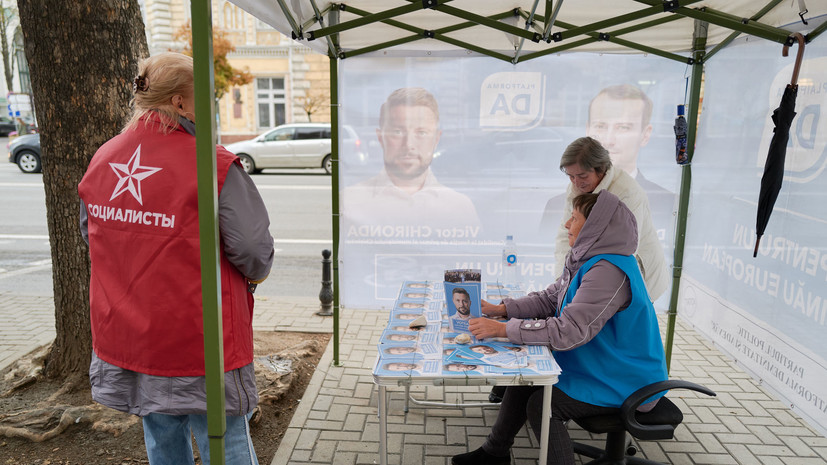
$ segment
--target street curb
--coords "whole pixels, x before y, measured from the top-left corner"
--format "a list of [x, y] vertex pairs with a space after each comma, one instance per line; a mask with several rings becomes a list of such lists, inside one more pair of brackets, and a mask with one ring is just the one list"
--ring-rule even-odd
[[333, 352], [333, 338], [331, 338], [323, 354], [295, 412], [270, 465], [286, 465], [290, 459], [304, 424], [308, 418], [314, 402], [322, 388], [323, 382], [327, 375], [328, 368], [332, 366]]

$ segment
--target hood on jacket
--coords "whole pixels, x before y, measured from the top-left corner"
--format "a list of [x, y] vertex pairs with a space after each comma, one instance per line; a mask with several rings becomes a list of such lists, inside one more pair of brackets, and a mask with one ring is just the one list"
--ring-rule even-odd
[[567, 265], [578, 265], [575, 268], [595, 255], [606, 254], [633, 255], [637, 248], [638, 240], [637, 222], [632, 212], [617, 196], [606, 190], [602, 190], [598, 193], [598, 198], [575, 241], [567, 259]]

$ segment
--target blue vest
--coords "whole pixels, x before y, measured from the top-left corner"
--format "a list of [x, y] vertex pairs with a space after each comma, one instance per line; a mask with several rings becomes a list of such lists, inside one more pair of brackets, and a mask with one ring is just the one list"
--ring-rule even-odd
[[[573, 399], [595, 405], [609, 407], [619, 407], [630, 394], [642, 387], [668, 378], [663, 347], [660, 336], [656, 313], [647, 293], [635, 257], [603, 253], [588, 260], [573, 277], [557, 316], [563, 313], [567, 304], [571, 302], [586, 272], [599, 260], [606, 260], [621, 269], [630, 280], [632, 297], [631, 304], [625, 309], [615, 314], [591, 341], [570, 351], [558, 351], [553, 354], [563, 371], [556, 386]], [[648, 402], [665, 394], [661, 393], [650, 398]]]

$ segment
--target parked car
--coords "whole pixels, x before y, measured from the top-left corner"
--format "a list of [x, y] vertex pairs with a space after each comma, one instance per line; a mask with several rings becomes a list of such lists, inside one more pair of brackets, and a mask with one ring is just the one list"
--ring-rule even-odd
[[15, 122], [11, 118], [5, 117], [0, 117], [0, 137], [8, 137], [10, 133], [16, 131], [17, 129]]
[[[331, 146], [331, 131], [330, 124], [324, 123], [295, 123], [278, 126], [255, 138], [250, 140], [233, 143], [225, 147], [239, 157], [246, 172], [252, 174], [268, 168], [323, 168], [329, 175], [332, 171]], [[344, 142], [360, 146], [358, 136], [351, 128], [345, 127], [341, 138]]]
[[9, 155], [8, 153], [9, 162], [16, 163], [21, 171], [25, 173], [39, 173], [42, 169], [42, 155], [40, 143], [40, 134], [28, 134], [14, 138], [8, 145]]

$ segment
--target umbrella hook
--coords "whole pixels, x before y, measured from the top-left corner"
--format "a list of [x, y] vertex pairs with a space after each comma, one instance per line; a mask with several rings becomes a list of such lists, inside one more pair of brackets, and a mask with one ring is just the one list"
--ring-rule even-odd
[[[796, 38], [798, 42], [798, 49], [791, 80], [790, 86], [796, 87], [801, 63], [803, 58], [805, 39], [803, 35], [798, 32], [794, 32], [791, 36]], [[789, 53], [789, 45], [785, 44], [782, 50], [782, 56], [787, 57]]]

